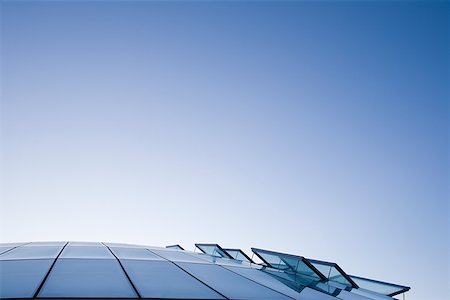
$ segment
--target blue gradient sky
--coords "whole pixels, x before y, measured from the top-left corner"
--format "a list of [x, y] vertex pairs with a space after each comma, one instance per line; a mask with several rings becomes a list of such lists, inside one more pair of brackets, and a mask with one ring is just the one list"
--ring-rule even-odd
[[178, 243], [192, 250], [194, 242], [217, 242], [225, 246], [247, 249], [253, 246], [335, 261], [350, 273], [413, 286], [407, 299], [449, 299], [449, 36], [449, 5], [444, 2], [199, 2], [59, 2], [1, 1], [1, 163], [0, 241], [65, 240], [96, 240], [162, 245]]

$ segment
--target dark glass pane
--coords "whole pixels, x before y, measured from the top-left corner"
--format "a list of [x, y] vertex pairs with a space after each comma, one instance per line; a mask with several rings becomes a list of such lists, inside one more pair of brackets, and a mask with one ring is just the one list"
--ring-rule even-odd
[[279, 293], [232, 272], [222, 267], [216, 265], [208, 264], [178, 263], [177, 264], [192, 275], [211, 287], [227, 297], [227, 298], [240, 299], [290, 299], [280, 293]]
[[50, 267], [54, 260], [50, 259], [46, 260], [39, 259], [41, 260], [24, 260], [4, 261], [0, 261], [0, 298], [30, 298], [32, 297], [50, 268]]
[[7, 260], [28, 259], [53, 259], [57, 257], [61, 250], [63, 246], [33, 246], [25, 245], [16, 248], [12, 250], [0, 255], [0, 260]]
[[156, 255], [148, 250], [144, 248], [132, 248], [114, 247], [110, 247], [110, 248], [116, 256], [120, 259], [125, 259], [146, 260], [164, 260], [164, 259]]
[[108, 249], [107, 247], [103, 246], [66, 246], [61, 254], [60, 258], [79, 258], [102, 259], [114, 259], [114, 257]]
[[147, 261], [121, 260], [122, 263], [128, 275], [138, 290], [142, 297], [153, 298], [175, 298], [180, 299], [184, 298], [197, 299], [224, 299], [220, 295], [185, 272], [170, 262], [166, 261]]
[[117, 298], [121, 297], [126, 298], [137, 296], [117, 260], [107, 259], [58, 259], [39, 294], [39, 297], [113, 297]]

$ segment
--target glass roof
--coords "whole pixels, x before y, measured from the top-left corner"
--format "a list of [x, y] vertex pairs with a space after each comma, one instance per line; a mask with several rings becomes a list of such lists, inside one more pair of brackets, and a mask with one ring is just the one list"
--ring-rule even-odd
[[[265, 266], [238, 259], [237, 255], [244, 253], [237, 249], [228, 249], [230, 253], [215, 244], [197, 244], [204, 251], [200, 253], [175, 249], [169, 249], [135, 245], [92, 243], [45, 242], [22, 244], [0, 244], [0, 249], [10, 249], [0, 254], [0, 298], [17, 299], [58, 298], [70, 299], [141, 298], [164, 299], [248, 299], [302, 299], [301, 294], [307, 286], [320, 292], [316, 299], [331, 299], [339, 294], [340, 290], [328, 284], [333, 278], [329, 281], [303, 257], [258, 249], [251, 249], [265, 262]], [[379, 289], [379, 284], [385, 287], [386, 283], [360, 278], [357, 280], [368, 281], [376, 287], [365, 285], [366, 295], [356, 295], [354, 299], [367, 300], [367, 293], [376, 293], [367, 290], [376, 290], [386, 293], [397, 293], [399, 285], [387, 284], [391, 290]], [[377, 293], [378, 298], [387, 296]], [[231, 254], [236, 254], [235, 259]]]
[[356, 282], [359, 287], [365, 289], [381, 294], [389, 296], [393, 296], [409, 291], [410, 287], [400, 285], [391, 283], [384, 282], [376, 280], [350, 275], [351, 279]]

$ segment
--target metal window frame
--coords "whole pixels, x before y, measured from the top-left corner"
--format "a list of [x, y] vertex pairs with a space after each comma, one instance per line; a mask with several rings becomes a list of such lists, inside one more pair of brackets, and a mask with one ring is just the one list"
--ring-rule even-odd
[[178, 244], [172, 244], [174, 245], [169, 245], [165, 246], [165, 248], [170, 249], [175, 249], [182, 250], [184, 251], [185, 249], [181, 246]]

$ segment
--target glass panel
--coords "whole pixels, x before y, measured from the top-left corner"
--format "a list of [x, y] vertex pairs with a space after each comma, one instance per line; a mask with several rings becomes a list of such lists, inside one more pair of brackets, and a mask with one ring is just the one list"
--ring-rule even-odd
[[231, 266], [244, 267], [250, 268], [251, 264], [249, 262], [237, 260], [230, 258], [226, 258], [222, 257], [212, 256], [208, 254], [200, 253], [192, 253], [192, 256], [197, 257], [203, 260], [205, 260], [212, 263], [222, 265], [227, 265]]
[[318, 281], [322, 280], [323, 275], [318, 272], [311, 266], [307, 262], [305, 258], [298, 256], [265, 250], [252, 248], [252, 251], [264, 261], [271, 267], [289, 272], [300, 274], [303, 276], [311, 277], [314, 280]]
[[250, 279], [263, 285], [286, 295], [297, 299], [299, 295], [298, 293], [270, 275], [257, 269], [248, 268], [228, 267], [228, 266], [224, 267], [240, 275]]
[[231, 257], [237, 260], [246, 261], [252, 263], [253, 261], [239, 249], [224, 249]]
[[110, 248], [116, 256], [120, 259], [125, 259], [146, 260], [164, 260], [164, 259], [156, 255], [148, 250], [144, 248], [130, 248], [114, 247], [110, 247]]
[[99, 242], [69, 242], [68, 246], [103, 246], [103, 244]]
[[60, 258], [80, 258], [103, 259], [115, 259], [107, 247], [103, 246], [99, 247], [95, 246], [91, 247], [85, 246], [66, 246], [61, 254]]
[[221, 257], [230, 258], [228, 254], [221, 249], [218, 245], [214, 244], [196, 244], [195, 246], [200, 249], [200, 250], [206, 254], [213, 256]]
[[21, 246], [14, 249], [5, 253], [0, 255], [0, 260], [8, 260], [29, 259], [53, 259], [57, 257], [63, 247], [61, 246], [32, 246], [24, 245], [26, 246]]
[[236, 274], [222, 267], [216, 265], [208, 264], [178, 263], [176, 263], [186, 271], [203, 282], [227, 297], [227, 298], [240, 299], [289, 299], [289, 298], [279, 293], [254, 282], [246, 278]]
[[0, 246], [0, 254], [4, 253], [9, 250], [15, 247], [13, 246]]
[[120, 260], [130, 278], [138, 290], [142, 297], [149, 298], [174, 298], [179, 299], [183, 298], [198, 299], [225, 299], [217, 293], [188, 274], [170, 262], [166, 261], [144, 261]]
[[105, 243], [106, 246], [110, 247], [114, 247], [131, 248], [147, 248], [144, 246], [132, 244], [118, 243]]
[[38, 296], [41, 297], [113, 297], [117, 298], [119, 297], [128, 298], [137, 296], [117, 260], [107, 259], [58, 259], [55, 264]]
[[4, 261], [0, 261], [0, 298], [29, 298], [33, 297], [35, 292], [41, 283], [50, 268], [53, 261], [52, 259], [44, 260], [26, 260]]
[[209, 262], [194, 256], [192, 256], [196, 254], [191, 255], [186, 251], [182, 252], [182, 251], [168, 249], [164, 250], [151, 249], [151, 253], [152, 252], [168, 260], [175, 262], [188, 262], [199, 263], [208, 264]]
[[53, 242], [33, 242], [28, 245], [32, 246], [63, 246], [68, 242], [61, 242], [55, 241]]
[[356, 283], [359, 287], [385, 295], [394, 295], [408, 291], [410, 289], [409, 287], [393, 284], [365, 278], [354, 276], [350, 276], [352, 280], [356, 282]]
[[326, 294], [315, 290], [310, 288], [305, 288], [300, 294], [300, 299], [305, 299], [324, 300], [336, 300], [337, 298]]
[[346, 286], [353, 287], [353, 284], [346, 278], [346, 274], [342, 272], [336, 268], [336, 264], [332, 263], [313, 260], [310, 260], [311, 264], [317, 269], [326, 277], [329, 279], [327, 280], [337, 283], [342, 284]]

